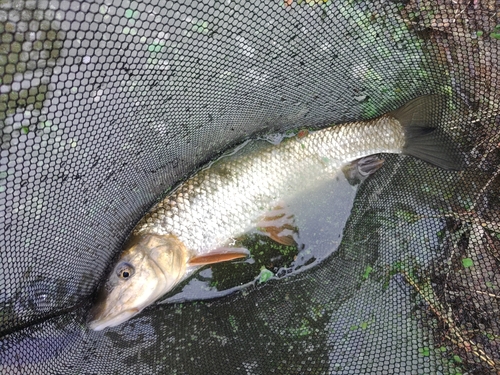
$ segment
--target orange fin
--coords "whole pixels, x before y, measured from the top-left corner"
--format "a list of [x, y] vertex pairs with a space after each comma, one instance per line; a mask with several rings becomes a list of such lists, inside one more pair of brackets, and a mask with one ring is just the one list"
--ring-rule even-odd
[[297, 242], [294, 236], [298, 233], [298, 229], [295, 224], [295, 220], [294, 215], [288, 213], [287, 210], [280, 205], [266, 215], [256, 226], [266, 235], [270, 237], [273, 241], [286, 246], [296, 246]]
[[243, 248], [231, 248], [218, 248], [208, 253], [198, 255], [193, 257], [189, 259], [188, 264], [190, 266], [197, 266], [218, 263], [232, 260], [240, 258], [249, 257], [250, 253], [247, 249]]

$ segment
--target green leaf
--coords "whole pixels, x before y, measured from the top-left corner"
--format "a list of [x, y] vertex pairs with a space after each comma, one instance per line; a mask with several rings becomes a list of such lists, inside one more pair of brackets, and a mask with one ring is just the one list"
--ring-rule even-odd
[[259, 278], [259, 283], [263, 283], [267, 281], [274, 276], [273, 272], [269, 271], [267, 268], [263, 267], [262, 266]]
[[401, 219], [409, 223], [413, 223], [419, 220], [420, 218], [417, 213], [406, 210], [400, 210], [396, 211], [396, 216]]
[[473, 262], [472, 259], [468, 258], [464, 258], [463, 260], [462, 258], [462, 263], [465, 268], [469, 268], [469, 267], [473, 266]]
[[309, 322], [303, 318], [301, 326], [298, 328], [289, 328], [289, 332], [294, 336], [297, 337], [301, 337], [309, 335], [313, 333], [313, 331], [309, 326]]
[[423, 347], [418, 349], [420, 354], [421, 354], [421, 355], [426, 357], [430, 355], [430, 348], [428, 347]]
[[493, 33], [490, 33], [490, 36], [495, 39], [500, 40], [500, 33], [495, 32], [491, 32]]
[[476, 34], [479, 38], [480, 37], [485, 33], [483, 31], [479, 30], [477, 32], [476, 30]]
[[140, 15], [140, 12], [136, 10], [131, 9], [127, 9], [125, 12], [124, 16], [129, 19], [131, 18], [138, 19]]
[[458, 363], [462, 363], [462, 362], [461, 358], [457, 355], [454, 355], [453, 358], [454, 361]]
[[229, 322], [233, 331], [233, 332], [237, 332], [238, 330], [238, 325], [237, 325], [235, 317], [233, 315], [229, 315]]
[[365, 279], [366, 280], [369, 276], [373, 269], [372, 267], [368, 265], [365, 269], [365, 270], [362, 276], [364, 280]]

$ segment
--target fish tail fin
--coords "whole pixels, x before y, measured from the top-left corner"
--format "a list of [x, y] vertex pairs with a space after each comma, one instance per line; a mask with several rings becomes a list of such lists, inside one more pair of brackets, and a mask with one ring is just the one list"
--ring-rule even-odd
[[451, 137], [442, 130], [438, 128], [437, 124], [446, 105], [446, 97], [439, 95], [427, 95], [416, 98], [397, 110], [390, 112], [389, 115], [397, 119], [401, 124], [403, 128], [405, 137], [405, 143], [402, 150], [403, 154], [411, 155], [447, 170], [461, 170], [464, 165], [464, 157]]

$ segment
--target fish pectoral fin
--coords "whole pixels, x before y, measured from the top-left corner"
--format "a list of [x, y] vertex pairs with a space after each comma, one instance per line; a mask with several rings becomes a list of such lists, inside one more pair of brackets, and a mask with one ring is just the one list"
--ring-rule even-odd
[[283, 205], [279, 205], [269, 212], [256, 224], [261, 233], [270, 237], [273, 241], [286, 246], [297, 246], [296, 236], [298, 235], [298, 228], [295, 223], [295, 219], [294, 215], [289, 213]]
[[362, 181], [370, 175], [376, 172], [383, 164], [384, 160], [377, 157], [373, 155], [355, 160], [344, 166], [341, 169], [348, 182], [352, 185], [356, 185], [358, 183]]
[[191, 257], [188, 262], [188, 266], [198, 266], [217, 263], [228, 261], [236, 259], [248, 257], [251, 253], [245, 248], [241, 248], [221, 247], [207, 253], [202, 254]]

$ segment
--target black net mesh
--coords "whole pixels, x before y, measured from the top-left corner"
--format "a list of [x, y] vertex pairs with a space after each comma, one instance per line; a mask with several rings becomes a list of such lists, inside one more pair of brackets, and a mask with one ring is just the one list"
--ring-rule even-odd
[[[1, 122], [0, 199], [0, 372], [7, 374], [205, 373], [250, 374], [363, 374], [483, 374], [500, 372], [499, 304], [500, 300], [499, 127], [500, 6], [496, 0], [374, 1], [340, 0], [280, 0], [121, 1], [8, 0], [0, 2], [0, 118]], [[410, 157], [384, 155], [384, 167], [360, 185], [338, 249], [313, 267], [250, 285], [224, 297], [154, 305], [123, 325], [99, 333], [87, 330], [86, 318], [93, 294], [134, 225], [166, 191], [208, 161], [251, 136], [371, 118], [396, 108], [417, 96], [431, 93], [447, 94], [452, 102], [441, 123], [468, 152], [468, 165], [463, 172], [447, 172]]]

